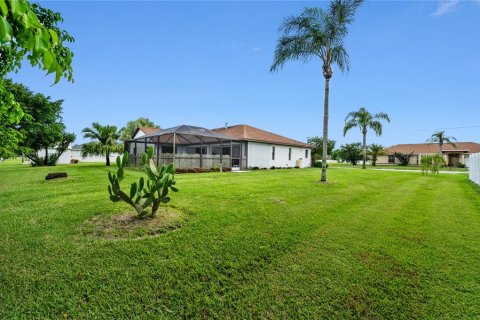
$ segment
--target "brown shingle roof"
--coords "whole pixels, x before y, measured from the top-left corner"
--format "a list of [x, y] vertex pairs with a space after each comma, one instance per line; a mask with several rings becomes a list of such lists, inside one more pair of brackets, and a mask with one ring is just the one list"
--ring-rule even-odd
[[235, 125], [224, 128], [212, 129], [215, 131], [231, 137], [235, 140], [239, 140], [261, 142], [275, 144], [294, 146], [309, 148], [313, 147], [302, 142], [292, 139], [276, 134], [247, 125]]
[[[397, 152], [404, 153], [424, 154], [433, 153], [439, 153], [439, 145], [435, 143], [423, 143], [421, 144], [401, 144], [395, 145], [385, 149], [386, 152], [391, 153]], [[451, 144], [446, 144], [442, 147], [444, 151], [462, 151], [470, 153], [476, 153], [480, 152], [480, 144], [472, 142], [456, 142], [457, 149]]]
[[137, 130], [141, 130], [146, 134], [150, 134], [155, 132], [161, 129], [157, 128], [149, 127], [138, 127]]

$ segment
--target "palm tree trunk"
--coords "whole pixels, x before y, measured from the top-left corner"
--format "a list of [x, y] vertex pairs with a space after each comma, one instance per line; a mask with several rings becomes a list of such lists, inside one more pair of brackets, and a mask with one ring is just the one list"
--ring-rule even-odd
[[330, 77], [325, 77], [325, 87], [324, 104], [323, 135], [323, 139], [322, 162], [322, 167], [321, 182], [326, 182], [327, 180], [326, 174], [327, 158], [328, 136], [328, 128], [329, 106], [329, 83]]
[[45, 147], [45, 154], [44, 165], [48, 165], [48, 147], [49, 146]]
[[106, 154], [106, 166], [110, 166], [110, 156], [108, 152]]
[[366, 130], [364, 130], [362, 131], [363, 135], [363, 164], [362, 168], [365, 169], [366, 169], [366, 159], [367, 155], [366, 144]]

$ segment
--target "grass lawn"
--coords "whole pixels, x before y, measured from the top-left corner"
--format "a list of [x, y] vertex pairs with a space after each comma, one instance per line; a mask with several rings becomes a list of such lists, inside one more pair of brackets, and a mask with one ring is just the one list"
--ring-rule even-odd
[[[259, 171], [240, 173], [185, 174], [176, 176], [181, 191], [173, 196], [170, 205], [186, 212], [181, 228], [158, 236], [131, 240], [109, 240], [89, 237], [82, 232], [85, 222], [94, 217], [121, 214], [130, 210], [127, 205], [110, 202], [107, 196], [107, 167], [86, 164], [49, 168], [33, 168], [15, 163], [0, 163], [0, 319], [86, 319], [231, 318], [442, 319], [480, 319], [480, 189], [468, 181], [467, 175], [422, 176], [419, 172], [394, 172], [367, 170], [329, 170], [330, 184], [318, 184], [320, 169], [302, 169]], [[43, 179], [48, 171], [67, 171], [69, 179], [48, 182]], [[127, 171], [127, 180], [140, 177], [141, 171]]]
[[[407, 170], [415, 170], [420, 171], [422, 167], [418, 166], [412, 165], [407, 166], [395, 165], [378, 165], [374, 166], [370, 165], [367, 164], [367, 169], [384, 169]], [[349, 163], [329, 163], [329, 167], [356, 168], [361, 169], [362, 167], [362, 163], [360, 160], [357, 165], [352, 165]], [[439, 169], [442, 171], [468, 172], [468, 168], [447, 167], [443, 167]]]

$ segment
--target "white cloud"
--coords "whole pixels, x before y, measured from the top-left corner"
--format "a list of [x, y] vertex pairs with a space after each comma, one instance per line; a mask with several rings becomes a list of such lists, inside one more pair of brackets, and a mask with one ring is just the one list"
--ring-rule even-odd
[[263, 49], [260, 47], [254, 47], [251, 49], [255, 52], [259, 52]]
[[460, 4], [460, 0], [447, 0], [445, 1], [441, 1], [438, 6], [436, 10], [432, 14], [432, 16], [440, 16], [445, 14], [449, 12], [455, 11], [459, 4]]

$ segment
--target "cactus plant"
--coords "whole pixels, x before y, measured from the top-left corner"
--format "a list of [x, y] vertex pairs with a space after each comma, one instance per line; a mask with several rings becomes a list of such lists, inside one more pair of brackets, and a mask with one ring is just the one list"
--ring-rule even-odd
[[124, 177], [124, 168], [126, 167], [128, 159], [128, 151], [121, 156], [117, 156], [116, 163], [118, 168], [116, 174], [109, 172], [108, 176], [110, 183], [108, 187], [108, 191], [110, 195], [110, 200], [114, 202], [124, 201], [134, 207], [139, 218], [143, 218], [149, 215], [154, 217], [159, 207], [162, 203], [166, 203], [170, 201], [170, 197], [168, 196], [169, 190], [176, 192], [179, 190], [175, 187], [174, 175], [175, 171], [173, 164], [166, 165], [164, 164], [158, 169], [153, 160], [154, 149], [151, 145], [142, 157], [141, 163], [148, 179], [141, 177], [138, 182], [133, 182], [130, 187], [130, 191], [127, 193], [122, 190], [120, 183]]

